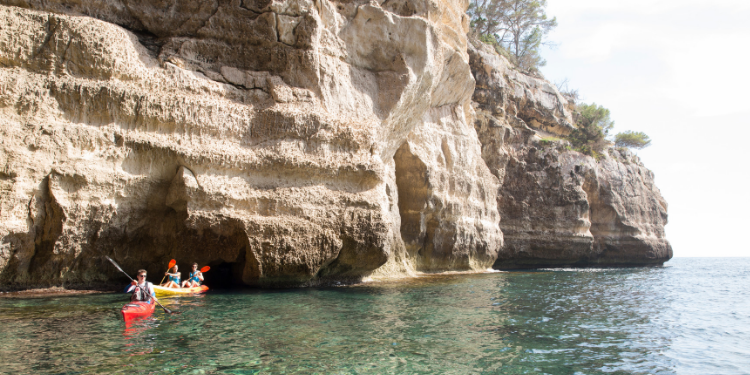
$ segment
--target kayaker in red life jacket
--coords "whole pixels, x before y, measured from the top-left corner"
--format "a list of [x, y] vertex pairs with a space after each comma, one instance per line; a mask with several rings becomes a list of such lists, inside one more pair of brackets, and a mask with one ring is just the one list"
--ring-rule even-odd
[[[152, 283], [146, 281], [147, 271], [142, 269], [137, 272], [137, 282], [135, 279], [125, 290], [126, 293], [133, 292], [131, 296], [131, 301], [148, 301], [152, 298], [156, 300], [155, 294]], [[147, 291], [144, 295], [143, 291]]]
[[199, 287], [201, 282], [204, 281], [204, 278], [201, 271], [198, 270], [198, 263], [193, 263], [192, 267], [193, 271], [189, 273], [189, 278], [185, 280], [182, 284], [182, 288]]

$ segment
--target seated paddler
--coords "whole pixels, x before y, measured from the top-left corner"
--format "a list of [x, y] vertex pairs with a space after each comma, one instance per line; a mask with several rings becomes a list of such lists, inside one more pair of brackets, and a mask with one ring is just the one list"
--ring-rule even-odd
[[136, 280], [134, 280], [125, 288], [125, 293], [129, 293], [132, 292], [131, 301], [150, 301], [152, 298], [156, 300], [154, 288], [152, 283], [146, 281], [147, 271], [142, 269], [137, 272]]
[[199, 287], [204, 280], [202, 272], [198, 268], [198, 264], [193, 262], [192, 268], [192, 272], [189, 273], [189, 278], [185, 280], [182, 284], [183, 289], [184, 288]]
[[179, 288], [180, 286], [180, 282], [181, 274], [178, 270], [178, 266], [175, 264], [170, 271], [165, 272], [165, 276], [168, 276], [168, 281], [161, 285], [161, 286], [171, 288]]

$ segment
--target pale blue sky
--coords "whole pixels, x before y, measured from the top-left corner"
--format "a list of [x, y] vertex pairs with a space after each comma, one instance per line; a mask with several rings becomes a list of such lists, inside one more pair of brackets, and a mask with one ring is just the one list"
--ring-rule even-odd
[[627, 130], [645, 131], [652, 139], [652, 146], [637, 152], [647, 167], [654, 171], [657, 185], [669, 204], [669, 223], [666, 228], [676, 256], [750, 256], [750, 246], [744, 236], [750, 229], [750, 39], [750, 0], [680, 1], [631, 0], [626, 2], [606, 0], [548, 0], [547, 15], [558, 17], [558, 26], [547, 38], [558, 44], [554, 49], [545, 48], [543, 55], [549, 63], [541, 70], [550, 81], [559, 82], [567, 77], [570, 88], [577, 88], [585, 102], [595, 102], [609, 108], [615, 121], [615, 132]]

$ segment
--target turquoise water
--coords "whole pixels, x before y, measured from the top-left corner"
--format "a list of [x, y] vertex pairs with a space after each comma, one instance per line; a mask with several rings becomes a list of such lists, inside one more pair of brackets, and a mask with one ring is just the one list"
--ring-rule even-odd
[[430, 277], [398, 282], [345, 287], [263, 291], [212, 292], [202, 296], [165, 299], [169, 307], [183, 313], [169, 316], [160, 311], [127, 327], [118, 315], [126, 297], [119, 294], [108, 294], [0, 300], [0, 372], [56, 374], [101, 373], [160, 374], [566, 374], [750, 374], [750, 258], [677, 258], [658, 268], [552, 270]]

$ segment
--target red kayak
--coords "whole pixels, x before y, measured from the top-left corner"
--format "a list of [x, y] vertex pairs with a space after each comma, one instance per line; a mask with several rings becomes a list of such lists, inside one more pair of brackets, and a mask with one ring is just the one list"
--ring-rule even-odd
[[154, 312], [156, 303], [155, 305], [153, 298], [149, 301], [151, 302], [134, 301], [127, 304], [122, 307], [121, 312], [125, 321], [131, 320], [137, 317], [144, 317], [150, 315]]

